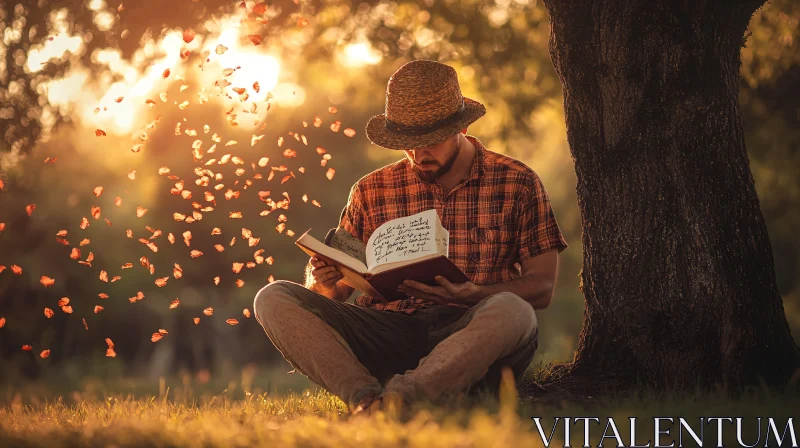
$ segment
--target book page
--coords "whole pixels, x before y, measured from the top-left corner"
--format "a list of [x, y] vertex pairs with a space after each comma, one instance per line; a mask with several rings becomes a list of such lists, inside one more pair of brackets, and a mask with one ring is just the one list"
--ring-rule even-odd
[[441, 226], [436, 209], [431, 209], [414, 215], [389, 221], [378, 227], [368, 241], [366, 259], [369, 271], [379, 264], [413, 260], [426, 255], [438, 253], [441, 243], [437, 241], [438, 230]]
[[341, 251], [360, 261], [366, 265], [366, 244], [355, 238], [345, 229], [341, 227], [337, 227], [329, 242], [327, 242], [328, 245]]
[[343, 265], [358, 273], [363, 273], [367, 271], [366, 267], [362, 262], [339, 250], [331, 247], [311, 236], [307, 230], [295, 243], [312, 256], [317, 255], [329, 258], [333, 262]]

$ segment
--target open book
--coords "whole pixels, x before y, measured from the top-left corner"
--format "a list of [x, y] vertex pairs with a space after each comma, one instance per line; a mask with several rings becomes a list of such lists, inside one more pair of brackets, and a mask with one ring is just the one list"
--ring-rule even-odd
[[306, 232], [295, 243], [308, 254], [335, 265], [343, 274], [342, 282], [363, 292], [388, 301], [407, 299], [405, 294], [397, 291], [397, 287], [407, 279], [431, 285], [438, 285], [434, 278], [439, 274], [454, 283], [467, 282], [468, 278], [448, 257], [449, 233], [442, 225], [434, 208], [417, 214], [388, 221], [377, 228], [370, 237], [366, 244], [355, 238], [343, 228], [331, 229], [323, 243]]

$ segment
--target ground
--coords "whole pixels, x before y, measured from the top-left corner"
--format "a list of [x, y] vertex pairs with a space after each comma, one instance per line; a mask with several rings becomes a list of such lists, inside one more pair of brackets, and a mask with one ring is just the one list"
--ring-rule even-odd
[[[365, 419], [349, 419], [345, 405], [337, 398], [313, 386], [299, 392], [245, 392], [233, 383], [217, 393], [208, 393], [197, 386], [188, 388], [185, 382], [165, 380], [151, 382], [154, 394], [145, 388], [131, 389], [124, 393], [108, 392], [113, 389], [126, 390], [118, 384], [83, 383], [83, 389], [57, 395], [46, 394], [51, 388], [44, 384], [8, 387], [0, 397], [0, 446], [114, 446], [118, 447], [149, 446], [337, 446], [456, 446], [471, 447], [494, 446], [543, 446], [531, 417], [541, 415], [548, 435], [555, 416], [582, 416], [615, 417], [621, 434], [626, 434], [628, 417], [635, 416], [646, 422], [653, 416], [694, 418], [705, 416], [740, 416], [755, 429], [755, 417], [773, 417], [784, 421], [799, 409], [800, 391], [794, 385], [780, 392], [756, 388], [737, 398], [725, 398], [720, 392], [691, 395], [642, 393], [634, 396], [602, 398], [589, 404], [552, 400], [534, 402], [520, 400], [515, 387], [507, 387], [498, 398], [484, 397], [436, 408], [422, 402], [416, 406], [417, 414], [409, 421], [397, 421], [385, 414]], [[652, 424], [647, 422], [636, 431], [644, 431], [642, 444], [652, 437]], [[601, 427], [592, 433], [593, 446], [597, 446], [603, 431]], [[573, 447], [582, 445], [582, 432], [572, 438]], [[616, 445], [612, 439], [605, 441], [607, 447]]]

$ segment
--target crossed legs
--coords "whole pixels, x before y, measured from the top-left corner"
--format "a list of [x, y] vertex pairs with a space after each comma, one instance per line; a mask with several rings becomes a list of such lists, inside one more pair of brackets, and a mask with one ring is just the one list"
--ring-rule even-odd
[[396, 392], [409, 402], [424, 398], [434, 401], [448, 399], [479, 384], [496, 387], [501, 367], [511, 367], [519, 381], [535, 353], [538, 342], [538, 327], [534, 308], [512, 293], [500, 293], [484, 299], [455, 321], [442, 328], [413, 314], [425, 315], [420, 310], [410, 315], [389, 311], [381, 311], [333, 301], [292, 282], [278, 281], [264, 287], [257, 293], [254, 303], [255, 316], [272, 342], [290, 364], [312, 381], [342, 399], [351, 409], [368, 393]]

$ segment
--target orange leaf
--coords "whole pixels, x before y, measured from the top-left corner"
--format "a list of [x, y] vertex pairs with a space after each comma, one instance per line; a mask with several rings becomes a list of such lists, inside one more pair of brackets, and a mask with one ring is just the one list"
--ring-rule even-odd
[[207, 316], [211, 316], [213, 313], [213, 308], [211, 307], [209, 307], [205, 309], [204, 308], [203, 313]]
[[87, 322], [86, 322], [85, 318], [82, 318], [82, 322], [84, 326], [87, 331], [89, 330]]
[[356, 135], [356, 131], [354, 129], [350, 128], [346, 128], [343, 132], [347, 137], [352, 137]]
[[130, 180], [135, 180], [136, 176], [136, 169], [132, 169], [127, 175]]
[[168, 68], [162, 73], [163, 78], [168, 78], [170, 74], [170, 69]]
[[4, 318], [0, 318], [0, 328], [3, 328], [4, 327], [6, 323], [6, 319]]
[[251, 41], [254, 45], [260, 45], [262, 42], [262, 36], [257, 34], [253, 34], [248, 36]]
[[109, 297], [109, 295], [105, 293], [100, 293], [98, 294], [99, 298], [104, 299], [108, 299]]
[[95, 196], [99, 197], [102, 193], [104, 189], [102, 186], [99, 186], [94, 188], [94, 192]]
[[162, 277], [164, 278], [159, 278], [155, 280], [155, 282], [156, 286], [161, 287], [162, 287], [166, 285], [169, 278], [170, 277]]
[[203, 255], [203, 252], [202, 252], [198, 250], [192, 250], [190, 253], [191, 258], [197, 258]]
[[119, 97], [115, 99], [116, 104], [117, 103], [121, 103], [124, 99], [124, 97]]
[[235, 283], [236, 283], [237, 287], [242, 288], [244, 284], [244, 281], [240, 279], [237, 279]]
[[195, 317], [194, 319], [193, 317], [193, 321], [196, 325], [199, 324], [200, 320], [200, 318], [199, 317]]
[[288, 149], [284, 150], [283, 155], [288, 158], [292, 158], [296, 157], [297, 154], [295, 150], [286, 148]]
[[214, 277], [214, 284], [217, 285], [218, 285], [220, 281], [220, 277], [219, 276], [215, 276], [217, 277]]
[[267, 6], [266, 3], [259, 3], [255, 5], [254, 6], [252, 12], [254, 14], [261, 15], [265, 14], [267, 10]]
[[83, 216], [80, 224], [80, 228], [82, 229], [86, 229], [90, 224], [87, 218]]
[[140, 206], [138, 206], [136, 212], [137, 217], [140, 218], [146, 214], [148, 210]]
[[47, 287], [52, 286], [55, 282], [55, 280], [51, 278], [46, 276], [42, 276], [40, 280], [40, 282], [43, 286]]
[[196, 35], [194, 30], [190, 29], [185, 29], [183, 35], [183, 39], [185, 43], [189, 43], [192, 42]]
[[62, 306], [61, 308], [63, 312], [67, 314], [71, 314], [73, 313], [73, 309], [71, 306], [67, 305], [68, 306]]
[[76, 260], [81, 258], [81, 254], [80, 249], [76, 248], [73, 247], [71, 251], [70, 258], [74, 260]]
[[160, 333], [153, 333], [151, 337], [151, 341], [154, 342], [156, 342], [162, 339], [163, 335]]
[[326, 178], [327, 176], [328, 180], [332, 180], [335, 174], [335, 171], [337, 171], [333, 168], [329, 168], [326, 173]]
[[94, 312], [95, 314], [99, 313], [99, 312], [104, 310], [104, 307], [97, 305], [94, 308]]
[[44, 314], [48, 319], [53, 317], [54, 315], [54, 313], [52, 309], [48, 308], [44, 308]]
[[116, 354], [114, 349], [110, 347], [110, 348], [107, 349], [106, 354], [107, 357], [116, 357]]
[[106, 271], [102, 270], [101, 270], [99, 275], [99, 279], [104, 282], [108, 282], [108, 275]]
[[176, 299], [171, 302], [169, 306], [169, 309], [173, 309], [178, 307], [180, 304], [180, 300], [176, 298]]
[[231, 319], [227, 319], [226, 322], [227, 323], [230, 325], [237, 325], [239, 323], [237, 319], [229, 318]]
[[62, 297], [58, 302], [58, 306], [65, 306], [69, 304], [70, 300], [68, 297]]
[[233, 272], [238, 274], [244, 266], [244, 263], [234, 262], [233, 265], [233, 269], [232, 267]]
[[245, 308], [244, 310], [243, 308], [243, 314], [246, 318], [250, 318], [251, 317], [251, 313], [250, 313], [249, 309]]
[[40, 353], [40, 357], [44, 359], [48, 358], [50, 354], [50, 350], [44, 350]]
[[28, 216], [31, 216], [34, 211], [36, 207], [36, 204], [31, 204], [26, 206], [26, 212]]
[[95, 135], [99, 137], [101, 136], [105, 136], [107, 135], [106, 132], [100, 129], [96, 129], [95, 134]]
[[11, 265], [11, 269], [13, 273], [17, 275], [21, 275], [23, 270], [20, 266], [15, 265]]
[[28, 345], [23, 345], [22, 348], [22, 350], [26, 351], [30, 351], [32, 350], [32, 346]]

